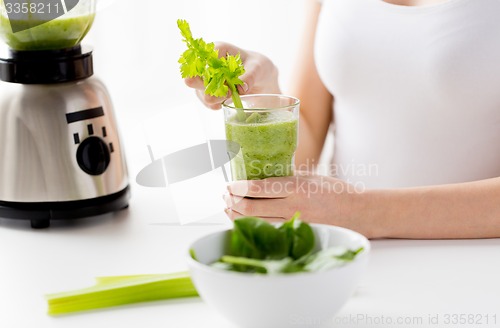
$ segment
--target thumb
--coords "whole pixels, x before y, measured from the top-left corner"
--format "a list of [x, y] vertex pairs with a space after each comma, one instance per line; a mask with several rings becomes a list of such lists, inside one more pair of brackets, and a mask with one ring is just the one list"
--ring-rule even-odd
[[251, 62], [247, 62], [245, 66], [245, 72], [240, 78], [243, 83], [237, 87], [239, 93], [242, 94], [246, 94], [253, 89], [256, 78], [257, 72], [256, 68], [252, 64]]
[[244, 82], [242, 86], [238, 86], [238, 91], [244, 94], [255, 93], [280, 93], [278, 82], [278, 70], [272, 61], [267, 57], [261, 54], [253, 52], [247, 52], [247, 59], [245, 62], [245, 73], [239, 78]]
[[244, 78], [243, 75], [241, 79], [243, 82], [243, 84], [237, 86], [238, 93], [241, 94], [246, 94], [250, 89], [248, 83], [244, 81], [246, 80]]

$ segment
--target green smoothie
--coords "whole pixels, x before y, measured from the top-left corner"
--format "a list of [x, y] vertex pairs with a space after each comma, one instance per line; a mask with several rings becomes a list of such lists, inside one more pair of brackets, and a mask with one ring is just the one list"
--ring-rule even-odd
[[[0, 37], [4, 39], [8, 46], [15, 50], [48, 50], [69, 48], [75, 46], [80, 43], [87, 33], [92, 25], [95, 15], [88, 15], [62, 18], [58, 18], [37, 26], [15, 33], [12, 32], [11, 26], [7, 17], [0, 15]], [[18, 20], [13, 23], [19, 26], [24, 26], [28, 27], [36, 25], [38, 21], [29, 20]]]
[[294, 153], [297, 147], [297, 139], [298, 121], [291, 112], [276, 112], [274, 113], [254, 113], [248, 116], [246, 122], [239, 122], [235, 116], [229, 119], [226, 123], [226, 136], [228, 140], [237, 143], [240, 147], [240, 151], [231, 161], [231, 168], [233, 179], [238, 180], [252, 180], [293, 175], [293, 161]]

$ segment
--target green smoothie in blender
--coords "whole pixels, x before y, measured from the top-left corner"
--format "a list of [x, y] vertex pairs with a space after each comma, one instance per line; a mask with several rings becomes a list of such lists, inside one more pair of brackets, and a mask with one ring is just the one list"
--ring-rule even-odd
[[55, 4], [48, 2], [34, 2], [30, 0], [24, 0], [13, 3], [0, 0], [0, 37], [11, 49], [19, 51], [56, 50], [70, 48], [78, 45], [86, 35], [93, 24], [96, 10], [95, 0], [80, 0], [76, 3], [64, 1]]
[[9, 20], [6, 16], [0, 15], [0, 36], [4, 39], [8, 46], [15, 50], [39, 50], [62, 49], [72, 47], [80, 43], [92, 25], [94, 18], [94, 14], [90, 15], [69, 17], [62, 17], [37, 25], [38, 22], [30, 19], [13, 21], [12, 24], [18, 24], [15, 26], [26, 26], [27, 29], [22, 30], [13, 34]]

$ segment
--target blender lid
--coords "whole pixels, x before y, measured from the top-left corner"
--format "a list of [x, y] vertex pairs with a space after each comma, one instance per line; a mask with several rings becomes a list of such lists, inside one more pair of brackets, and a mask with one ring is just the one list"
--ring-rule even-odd
[[26, 51], [18, 51], [6, 48], [0, 50], [0, 80], [7, 82], [25, 84], [52, 84], [70, 82], [88, 78], [93, 75], [93, 66], [92, 49], [89, 47], [82, 47], [78, 45], [72, 48], [56, 50]]

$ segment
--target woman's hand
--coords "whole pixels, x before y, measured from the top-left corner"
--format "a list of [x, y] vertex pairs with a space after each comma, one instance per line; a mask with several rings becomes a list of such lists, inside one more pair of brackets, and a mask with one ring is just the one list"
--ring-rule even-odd
[[229, 193], [223, 196], [227, 206], [226, 212], [232, 220], [242, 216], [259, 216], [273, 221], [288, 219], [298, 210], [302, 213], [302, 218], [306, 221], [317, 223], [332, 224], [352, 229], [370, 237], [374, 237], [373, 228], [354, 216], [354, 208], [357, 197], [362, 193], [353, 186], [342, 181], [331, 177], [314, 175], [298, 172], [296, 176], [277, 178], [270, 178], [262, 180], [238, 181], [228, 185]]
[[[244, 84], [237, 87], [240, 94], [251, 94], [262, 93], [277, 94], [281, 93], [278, 82], [278, 70], [272, 61], [265, 56], [256, 52], [248, 51], [239, 48], [229, 43], [216, 43], [215, 45], [219, 52], [219, 56], [224, 56], [228, 53], [232, 55], [240, 54], [245, 68], [246, 73], [240, 77]], [[208, 108], [215, 109], [220, 109], [223, 101], [230, 97], [230, 93], [226, 98], [215, 97], [204, 94], [205, 88], [202, 80], [198, 77], [185, 79], [186, 85], [195, 89], [198, 97]]]
[[467, 238], [500, 238], [500, 177], [472, 182], [435, 186], [395, 189], [368, 190], [362, 191], [340, 180], [330, 177], [307, 175], [299, 172], [297, 176], [259, 180], [234, 182], [229, 187], [229, 194], [224, 196], [227, 206], [226, 213], [233, 219], [242, 216], [258, 216], [270, 219], [289, 219], [295, 211], [302, 211], [304, 220], [311, 222], [331, 224], [348, 228], [359, 232], [370, 238], [414, 238], [418, 239]]

